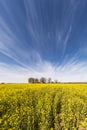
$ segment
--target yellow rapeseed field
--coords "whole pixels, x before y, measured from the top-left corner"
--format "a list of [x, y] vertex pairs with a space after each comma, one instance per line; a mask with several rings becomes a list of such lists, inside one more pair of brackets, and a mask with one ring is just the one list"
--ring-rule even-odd
[[0, 130], [87, 130], [87, 84], [1, 84], [0, 87]]

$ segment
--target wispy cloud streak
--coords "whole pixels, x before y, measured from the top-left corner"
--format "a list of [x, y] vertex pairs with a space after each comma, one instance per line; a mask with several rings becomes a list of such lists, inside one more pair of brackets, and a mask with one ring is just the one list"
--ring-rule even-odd
[[13, 65], [13, 66], [5, 64], [6, 63], [0, 63], [0, 82], [9, 82], [13, 83], [18, 82], [18, 83], [23, 82], [27, 83], [29, 77], [33, 77], [32, 76], [36, 78], [44, 77], [48, 78], [51, 77], [53, 81], [54, 80], [57, 79], [58, 81], [63, 82], [87, 82], [87, 77], [86, 79], [87, 75], [87, 63], [81, 62], [82, 63], [78, 63], [78, 61], [71, 61], [63, 65], [60, 65], [56, 66], [55, 64], [55, 66], [51, 63], [44, 61], [39, 63], [35, 66], [30, 67], [26, 66], [28, 67], [21, 67], [17, 65]]
[[[51, 77], [54, 81], [54, 79], [58, 79], [60, 81], [86, 81], [86, 71], [87, 73], [86, 64], [87, 64], [86, 60], [82, 60], [77, 57], [76, 58], [76, 54], [81, 55], [86, 52], [87, 45], [85, 45], [85, 50], [83, 46], [83, 52], [79, 42], [80, 40], [78, 40], [80, 35], [81, 31], [86, 23], [81, 20], [82, 16], [82, 14], [86, 9], [83, 11], [81, 10], [85, 8], [86, 8], [86, 0], [84, 0], [84, 2], [77, 0], [66, 0], [66, 2], [63, 0], [56, 1], [42, 0], [36, 0], [38, 1], [32, 0], [23, 0], [20, 2], [16, 0], [13, 2], [9, 2], [9, 0], [5, 1], [0, 1], [0, 56], [0, 82], [23, 82], [27, 82], [27, 78], [30, 76], [39, 77], [43, 76], [47, 77]], [[82, 42], [83, 44], [83, 39], [87, 40], [87, 39], [84, 35], [81, 40]], [[77, 15], [79, 11], [82, 11], [82, 12], [79, 13], [81, 15]], [[16, 5], [16, 10], [14, 5], [14, 4]], [[86, 34], [87, 29], [85, 32], [84, 34]], [[77, 16], [78, 18], [76, 22], [76, 20]], [[81, 24], [78, 23], [81, 21]], [[82, 27], [79, 25], [83, 25]], [[74, 28], [77, 27], [79, 28]], [[9, 61], [10, 58], [10, 63]], [[14, 65], [13, 63], [14, 60]], [[16, 77], [18, 78], [13, 78]]]

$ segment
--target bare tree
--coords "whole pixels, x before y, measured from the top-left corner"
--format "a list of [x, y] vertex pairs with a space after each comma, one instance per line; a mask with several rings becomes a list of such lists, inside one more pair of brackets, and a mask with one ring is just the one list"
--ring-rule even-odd
[[31, 76], [28, 80], [28, 83], [34, 83], [35, 81], [33, 80], [36, 80], [32, 77]]
[[53, 82], [58, 83], [58, 81], [56, 80]]
[[40, 83], [46, 83], [46, 78], [45, 77], [41, 77], [40, 79]]
[[51, 78], [48, 78], [48, 83], [51, 83]]
[[39, 83], [39, 79], [37, 77], [35, 80], [34, 78], [34, 83]]

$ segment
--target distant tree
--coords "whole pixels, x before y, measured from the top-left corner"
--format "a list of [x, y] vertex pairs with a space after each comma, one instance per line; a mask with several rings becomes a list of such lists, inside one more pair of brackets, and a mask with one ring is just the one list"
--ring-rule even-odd
[[48, 83], [51, 83], [51, 78], [48, 78]]
[[51, 81], [51, 84], [54, 84], [54, 81]]
[[58, 81], [56, 80], [53, 82], [58, 83]]
[[32, 77], [31, 76], [28, 80], [29, 83], [34, 83], [35, 81], [33, 80], [36, 80]]
[[39, 79], [37, 77], [35, 80], [34, 78], [34, 83], [39, 83]]
[[0, 84], [4, 84], [6, 83], [2, 83]]
[[40, 79], [40, 83], [46, 83], [46, 78], [45, 77], [41, 77]]

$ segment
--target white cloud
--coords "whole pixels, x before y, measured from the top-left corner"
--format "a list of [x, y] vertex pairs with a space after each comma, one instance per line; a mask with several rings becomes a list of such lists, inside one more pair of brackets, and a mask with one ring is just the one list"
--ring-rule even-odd
[[58, 81], [65, 82], [78, 82], [76, 81], [83, 82], [87, 82], [87, 63], [80, 63], [73, 61], [71, 63], [71, 61], [62, 65], [59, 65], [57, 66], [45, 61], [39, 63], [35, 66], [31, 66], [33, 67], [31, 68], [27, 66], [26, 67], [22, 67], [15, 65], [8, 65], [4, 63], [0, 63], [0, 82], [18, 83], [27, 83], [29, 77], [35, 77], [39, 78], [43, 76], [44, 77], [49, 78], [50, 76], [53, 80], [57, 79]]
[[64, 48], [63, 52], [64, 54], [67, 46], [68, 40], [69, 40], [72, 29], [72, 28], [71, 24], [70, 26], [65, 39], [64, 42]]
[[[60, 65], [58, 64], [55, 65], [49, 62], [45, 61], [42, 60], [39, 53], [33, 49], [33, 51], [24, 49], [24, 45], [28, 42], [24, 37], [23, 40], [18, 37], [17, 32], [19, 35], [19, 32], [21, 36], [22, 32], [16, 23], [12, 16], [12, 13], [7, 6], [5, 2], [3, 2], [3, 7], [6, 11], [9, 16], [10, 20], [12, 24], [15, 28], [15, 32], [12, 31], [7, 24], [5, 20], [1, 16], [0, 19], [0, 52], [13, 60], [17, 63], [21, 65], [21, 66], [10, 64], [0, 62], [0, 82], [27, 82], [28, 77], [33, 76], [33, 77], [37, 77], [39, 78], [43, 76], [49, 78], [47, 77], [51, 77], [53, 80], [57, 79], [60, 81], [87, 81], [87, 62], [78, 62], [78, 60], [74, 59], [74, 58], [69, 61], [65, 62], [67, 61], [64, 59], [64, 63]], [[29, 1], [25, 2], [25, 5], [27, 17], [27, 26], [29, 32], [32, 36], [33, 40], [37, 41], [32, 43], [35, 47], [40, 46], [40, 49], [43, 49], [43, 47], [48, 51], [46, 47], [45, 42], [47, 39], [48, 36], [48, 39], [50, 39], [53, 34], [54, 33], [54, 35], [56, 31], [55, 41], [59, 44], [57, 45], [56, 46], [58, 49], [59, 45], [60, 42], [63, 49], [60, 51], [64, 50], [64, 55], [65, 53], [66, 48], [68, 45], [68, 40], [69, 40], [72, 29], [73, 20], [75, 11], [73, 13], [73, 7], [70, 6], [67, 12], [69, 13], [67, 14], [64, 13], [63, 21], [62, 21], [60, 29], [56, 28], [56, 30], [52, 30], [53, 32], [49, 31], [48, 35], [46, 38], [45, 36], [44, 27], [42, 22], [39, 26], [39, 17], [33, 0], [31, 2]], [[30, 68], [28, 65], [31, 61], [35, 63]], [[74, 4], [75, 0], [71, 0], [71, 3], [74, 7]], [[86, 49], [84, 52], [86, 53]], [[39, 28], [40, 30], [37, 29]], [[23, 43], [25, 44], [20, 44]], [[28, 63], [25, 62], [27, 61]], [[71, 7], [71, 11], [70, 9]], [[16, 31], [16, 35], [15, 33]]]
[[[0, 33], [0, 53], [1, 53], [8, 57], [9, 58], [10, 58], [16, 62], [17, 63], [23, 66], [26, 66], [27, 62], [26, 64], [26, 60], [28, 62], [34, 61], [32, 62], [40, 62], [41, 60], [41, 58], [38, 52], [37, 53], [34, 49], [32, 50], [24, 49], [24, 45], [28, 44], [26, 39], [23, 39], [24, 41], [21, 40], [8, 26], [5, 20], [1, 17], [0, 18], [0, 28], [1, 26]], [[23, 44], [20, 43], [24, 42], [23, 43]], [[21, 34], [21, 31], [20, 32]]]

